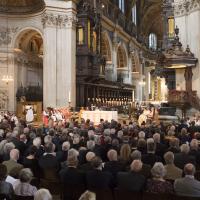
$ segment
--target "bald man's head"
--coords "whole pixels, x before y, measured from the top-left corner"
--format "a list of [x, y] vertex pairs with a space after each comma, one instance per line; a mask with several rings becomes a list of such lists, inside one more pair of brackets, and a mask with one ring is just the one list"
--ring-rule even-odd
[[19, 150], [17, 149], [12, 149], [10, 152], [10, 159], [17, 161], [19, 158]]
[[196, 171], [195, 166], [193, 164], [189, 163], [185, 165], [184, 170], [185, 175], [190, 175], [194, 176], [194, 175]]

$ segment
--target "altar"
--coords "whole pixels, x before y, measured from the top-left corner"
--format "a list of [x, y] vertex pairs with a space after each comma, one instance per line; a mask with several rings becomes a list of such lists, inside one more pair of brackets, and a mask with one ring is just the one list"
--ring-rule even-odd
[[83, 110], [82, 115], [81, 117], [86, 120], [89, 119], [90, 119], [90, 121], [94, 122], [94, 125], [98, 125], [100, 123], [100, 119], [103, 119], [109, 121], [107, 122], [111, 122], [112, 119], [116, 121], [118, 121], [118, 112], [116, 111], [101, 111], [98, 110], [94, 111], [84, 111]]

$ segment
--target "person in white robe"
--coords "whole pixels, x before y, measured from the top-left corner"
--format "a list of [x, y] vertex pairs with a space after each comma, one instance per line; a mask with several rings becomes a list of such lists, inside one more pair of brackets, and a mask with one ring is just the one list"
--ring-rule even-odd
[[146, 124], [148, 116], [150, 112], [150, 111], [145, 108], [143, 112], [143, 113], [139, 116], [138, 123], [140, 127], [142, 123], [145, 122], [145, 124]]
[[34, 115], [32, 107], [30, 107], [27, 112], [26, 115], [26, 122], [29, 123], [33, 122], [34, 118]]

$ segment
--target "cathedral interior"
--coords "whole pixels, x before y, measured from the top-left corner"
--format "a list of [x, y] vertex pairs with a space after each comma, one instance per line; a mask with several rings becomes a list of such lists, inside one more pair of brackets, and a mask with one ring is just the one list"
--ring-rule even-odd
[[0, 200], [200, 200], [200, 33], [200, 0], [0, 0]]
[[199, 1], [159, 0], [74, 0], [69, 1], [43, 0], [0, 0], [0, 77], [0, 110], [18, 111], [22, 101], [31, 102], [40, 102], [42, 107], [63, 107], [69, 105], [77, 109], [94, 105], [99, 107], [107, 106], [120, 107], [138, 102], [165, 102], [180, 108], [199, 109], [199, 97], [200, 93], [199, 84], [199, 69], [198, 62], [200, 43], [193, 40], [199, 38], [199, 30], [191, 31], [192, 24], [197, 23], [195, 18], [199, 13]]

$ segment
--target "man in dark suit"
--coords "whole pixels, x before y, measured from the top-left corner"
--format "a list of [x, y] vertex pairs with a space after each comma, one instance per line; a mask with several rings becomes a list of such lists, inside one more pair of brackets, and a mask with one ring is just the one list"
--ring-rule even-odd
[[178, 168], [183, 169], [184, 167], [187, 163], [191, 163], [195, 165], [196, 165], [195, 157], [194, 156], [190, 156], [189, 153], [190, 149], [189, 145], [185, 144], [182, 144], [180, 148], [181, 150], [181, 152], [176, 154], [175, 153], [175, 158], [174, 163]]
[[188, 131], [193, 138], [195, 132], [198, 132], [198, 128], [199, 127], [195, 126], [195, 121], [192, 121], [190, 127], [189, 126]]
[[68, 152], [68, 151], [70, 148], [70, 143], [67, 141], [63, 143], [62, 146], [62, 150], [61, 151], [57, 151], [56, 153], [56, 157], [59, 162], [63, 162], [67, 160]]
[[163, 156], [167, 148], [165, 145], [160, 142], [160, 134], [159, 133], [155, 133], [153, 136], [154, 141], [156, 145], [156, 149], [155, 153], [156, 155], [161, 157], [162, 159], [163, 157]]
[[112, 149], [108, 151], [107, 156], [109, 160], [109, 161], [105, 163], [104, 167], [104, 171], [110, 172], [113, 176], [115, 184], [117, 181], [117, 173], [121, 171], [124, 171], [124, 166], [120, 161], [119, 163], [118, 158], [117, 151]]
[[22, 165], [18, 163], [17, 162], [19, 158], [19, 154], [20, 154], [18, 149], [12, 149], [10, 153], [10, 160], [6, 161], [3, 162], [3, 164], [7, 167], [7, 171], [9, 175], [15, 178], [18, 178], [19, 173], [22, 168], [23, 170], [23, 165]]
[[130, 172], [119, 172], [117, 178], [118, 185], [118, 189], [123, 190], [133, 191], [136, 192], [141, 192], [144, 188], [145, 184], [145, 180], [146, 181], [144, 176], [140, 174], [140, 172], [142, 168], [142, 162], [139, 160], [134, 160], [130, 166], [131, 170]]
[[25, 134], [21, 134], [20, 137], [20, 141], [17, 137], [18, 135], [18, 131], [16, 130], [14, 130], [12, 134], [11, 142], [16, 146], [14, 147], [20, 151], [20, 155], [23, 156], [26, 148], [28, 147], [26, 145], [23, 141], [24, 137], [26, 140], [26, 138]]
[[180, 196], [200, 197], [200, 181], [195, 180], [194, 176], [196, 169], [195, 171], [195, 166], [193, 164], [189, 163], [190, 164], [186, 164], [184, 168], [185, 177], [184, 178], [176, 179], [174, 183], [174, 189], [176, 194]]
[[[142, 163], [144, 164], [142, 164], [142, 169], [137, 173], [139, 173], [145, 177], [147, 179], [151, 177], [151, 166], [147, 164]], [[133, 161], [136, 160], [141, 160], [141, 158], [142, 156], [140, 151], [136, 150], [131, 153], [131, 157]], [[127, 169], [130, 170], [130, 169], [131, 168]]]
[[58, 172], [60, 168], [60, 164], [57, 159], [54, 150], [55, 150], [55, 146], [52, 142], [45, 144], [45, 152], [41, 158], [39, 160], [39, 166], [42, 170], [44, 178], [49, 179], [53, 179], [53, 180], [57, 179], [57, 172]]
[[64, 186], [64, 199], [76, 199], [75, 196], [75, 195], [80, 196], [85, 190], [86, 186], [85, 177], [85, 173], [82, 172], [77, 169], [78, 162], [77, 155], [77, 151], [74, 149], [70, 149], [69, 151], [69, 155], [67, 159], [67, 167], [61, 170], [59, 174], [60, 175], [60, 179]]
[[154, 162], [161, 162], [161, 158], [159, 156], [155, 155], [155, 150], [156, 146], [154, 140], [152, 138], [148, 138], [150, 139], [147, 139], [147, 154], [144, 154], [142, 157], [142, 162], [151, 166], [152, 166], [156, 163]]
[[190, 144], [190, 150], [189, 154], [190, 156], [194, 156], [196, 160], [196, 164], [198, 168], [197, 170], [199, 170], [200, 166], [200, 156], [199, 141], [197, 139], [193, 139]]
[[109, 172], [103, 172], [102, 170], [103, 166], [102, 165], [102, 161], [99, 157], [95, 157], [91, 162], [92, 165], [94, 169], [90, 171], [87, 172], [86, 177], [87, 188], [92, 190], [93, 189], [105, 189], [112, 188], [113, 186], [112, 174]]
[[118, 158], [117, 151], [113, 149], [112, 149], [108, 151], [107, 156], [109, 160], [109, 161], [105, 163], [104, 167], [104, 171], [107, 171], [113, 174], [113, 176], [116, 176], [118, 172], [123, 171], [124, 171], [124, 167], [122, 163], [118, 161]]
[[92, 159], [96, 156], [94, 152], [87, 152], [86, 157], [85, 155], [86, 159], [86, 163], [85, 163], [81, 165], [79, 165], [79, 169], [84, 172], [86, 173], [88, 171], [92, 170], [93, 168], [91, 163]]

